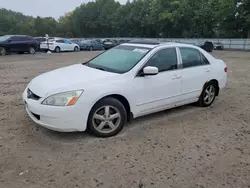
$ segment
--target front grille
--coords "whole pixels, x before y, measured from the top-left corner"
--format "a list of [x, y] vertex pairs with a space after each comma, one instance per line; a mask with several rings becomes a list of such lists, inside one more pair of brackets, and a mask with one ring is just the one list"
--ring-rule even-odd
[[40, 120], [40, 115], [35, 114], [31, 112], [32, 115], [38, 120]]
[[29, 88], [27, 91], [27, 98], [29, 99], [38, 100], [42, 97], [40, 97], [32, 92]]

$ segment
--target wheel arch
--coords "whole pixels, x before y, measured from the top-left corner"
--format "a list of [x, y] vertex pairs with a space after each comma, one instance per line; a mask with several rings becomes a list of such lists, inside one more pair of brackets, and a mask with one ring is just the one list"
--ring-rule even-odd
[[127, 120], [128, 122], [132, 120], [133, 118], [134, 117], [132, 112], [131, 111], [131, 106], [128, 100], [127, 99], [127, 98], [120, 94], [108, 94], [110, 95], [106, 95], [100, 98], [95, 102], [91, 108], [88, 116], [89, 116], [91, 111], [95, 104], [102, 100], [102, 99], [107, 98], [114, 98], [116, 99], [124, 105], [122, 106], [124, 106], [127, 113]]
[[56, 48], [59, 48], [61, 51], [61, 47], [57, 45], [54, 49], [55, 52]]
[[212, 82], [216, 85], [217, 89], [216, 92], [216, 96], [220, 95], [219, 94], [220, 89], [218, 80], [214, 79], [212, 79], [208, 81], [203, 85], [203, 89], [206, 85], [207, 84], [211, 82]]

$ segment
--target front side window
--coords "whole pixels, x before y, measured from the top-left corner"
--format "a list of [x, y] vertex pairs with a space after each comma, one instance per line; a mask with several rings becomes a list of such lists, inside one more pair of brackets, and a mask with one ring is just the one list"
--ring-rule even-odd
[[144, 67], [149, 66], [153, 66], [158, 68], [160, 72], [172, 70], [174, 70], [178, 68], [178, 64], [176, 50], [175, 48], [169, 48], [161, 50], [157, 52], [156, 52], [146, 64]]
[[64, 40], [64, 43], [67, 44], [71, 44], [68, 40]]
[[134, 67], [151, 49], [150, 48], [122, 45], [111, 49], [103, 53], [86, 63], [87, 66], [95, 68], [106, 71], [118, 73], [124, 73], [128, 71]]
[[203, 63], [200, 52], [199, 50], [192, 48], [180, 48], [180, 52], [182, 57], [183, 68], [187, 68], [192, 67], [199, 66], [203, 65]]

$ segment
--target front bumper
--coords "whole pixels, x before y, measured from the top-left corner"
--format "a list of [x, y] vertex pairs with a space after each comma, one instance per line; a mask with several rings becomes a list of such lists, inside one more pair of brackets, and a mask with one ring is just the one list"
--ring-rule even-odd
[[87, 126], [88, 113], [87, 109], [82, 108], [82, 105], [76, 105], [69, 107], [61, 107], [42, 105], [41, 103], [43, 99], [38, 100], [28, 99], [27, 96], [27, 90], [25, 90], [23, 94], [23, 99], [25, 103], [26, 107], [26, 110], [30, 118], [36, 123], [48, 129], [60, 132], [72, 132], [85, 131]]

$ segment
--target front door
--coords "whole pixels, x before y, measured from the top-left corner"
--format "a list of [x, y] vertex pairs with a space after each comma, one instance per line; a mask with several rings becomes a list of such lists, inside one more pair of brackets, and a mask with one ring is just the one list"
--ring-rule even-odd
[[64, 40], [64, 44], [66, 52], [67, 51], [73, 51], [74, 50], [74, 46], [76, 46], [69, 41], [68, 40]]
[[181, 76], [180, 71], [178, 68], [178, 61], [177, 57], [176, 48], [167, 48], [159, 51], [154, 54], [144, 66], [144, 67], [151, 66], [157, 67], [159, 69], [159, 73], [157, 75], [147, 76], [140, 75], [140, 72], [134, 79], [132, 86], [130, 86], [134, 88], [133, 92], [134, 96], [134, 101], [136, 105], [135, 110], [137, 114], [134, 116], [139, 116], [162, 110], [175, 105], [178, 101], [181, 93]]

